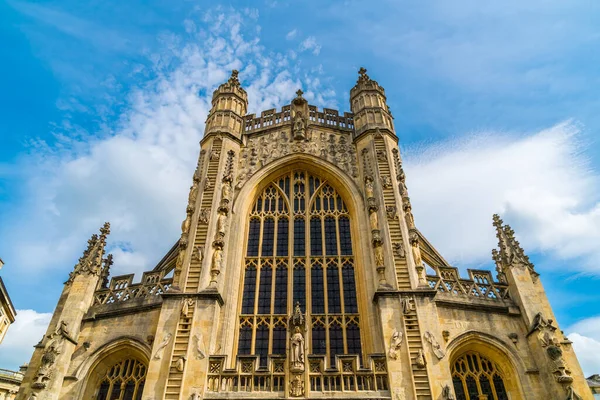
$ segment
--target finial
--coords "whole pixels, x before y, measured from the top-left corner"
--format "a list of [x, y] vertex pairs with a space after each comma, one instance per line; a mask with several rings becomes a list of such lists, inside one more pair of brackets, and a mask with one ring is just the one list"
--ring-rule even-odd
[[240, 83], [238, 77], [239, 71], [234, 69], [233, 71], [232, 69], [231, 75], [228, 81], [229, 84], [236, 86], [240, 86]]
[[358, 72], [359, 73], [359, 77], [357, 83], [366, 83], [371, 81], [370, 77], [367, 74], [367, 70], [363, 67], [361, 67]]
[[300, 98], [301, 98], [304, 92], [300, 89], [296, 92], [297, 97]]
[[516, 240], [514, 230], [507, 224], [505, 224], [498, 214], [493, 214], [493, 224], [496, 229], [496, 234], [498, 241], [499, 252], [493, 251], [492, 254], [493, 258], [496, 263], [501, 262], [505, 266], [510, 266], [516, 264], [520, 264], [526, 266], [535, 278], [540, 275], [535, 271], [534, 266], [524, 251], [518, 240]]

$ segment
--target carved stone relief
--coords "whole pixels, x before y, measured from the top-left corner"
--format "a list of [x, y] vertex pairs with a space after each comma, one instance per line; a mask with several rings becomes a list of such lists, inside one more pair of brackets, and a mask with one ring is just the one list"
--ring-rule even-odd
[[445, 355], [445, 351], [442, 349], [440, 345], [431, 332], [427, 331], [426, 331], [424, 335], [424, 339], [428, 342], [429, 342], [432, 348], [433, 353], [435, 354], [437, 358], [441, 360]]
[[555, 334], [557, 328], [553, 326], [553, 320], [544, 318], [542, 313], [538, 313], [534, 318], [529, 334], [530, 335], [537, 331], [537, 337], [541, 345], [545, 350], [551, 362], [551, 366], [557, 382], [563, 384], [568, 384], [574, 380], [570, 375], [571, 371], [568, 369], [563, 357], [563, 351], [560, 343]]
[[334, 163], [345, 172], [354, 178], [358, 178], [357, 156], [355, 147], [347, 134], [318, 132], [318, 128], [314, 129], [306, 125], [306, 116], [299, 111], [296, 115], [292, 124], [292, 132], [288, 128], [254, 137], [249, 137], [246, 146], [241, 149], [239, 159], [236, 189], [241, 188], [246, 181], [265, 165], [279, 158], [292, 153], [305, 153], [317, 156], [327, 161]]
[[395, 255], [400, 258], [404, 258], [405, 256], [405, 251], [404, 244], [401, 240], [400, 242], [393, 242], [392, 244], [394, 252]]
[[397, 214], [397, 210], [396, 206], [386, 206], [386, 215], [389, 220], [393, 220], [396, 219]]
[[301, 375], [299, 374], [295, 374], [292, 378], [290, 384], [290, 395], [294, 397], [300, 397], [304, 395], [304, 380], [303, 380]]
[[408, 314], [415, 310], [415, 306], [414, 299], [411, 297], [402, 297], [401, 301], [403, 314]]
[[157, 348], [156, 353], [155, 351], [154, 359], [158, 360], [162, 358], [164, 351], [165, 348], [169, 343], [172, 337], [172, 333], [167, 333], [167, 334], [163, 339]]
[[455, 400], [455, 397], [451, 388], [450, 385], [447, 384], [443, 386], [442, 393], [442, 398], [445, 400]]
[[403, 339], [403, 333], [395, 329], [390, 340], [390, 347], [388, 353], [389, 357], [395, 361], [398, 357], [398, 353], [401, 347]]
[[206, 356], [204, 343], [202, 334], [198, 333], [200, 334], [195, 335], [196, 345], [196, 357], [199, 359], [204, 359]]
[[418, 368], [425, 368], [426, 364], [426, 360], [422, 349], [419, 349], [418, 352], [416, 359], [415, 358], [415, 363]]
[[210, 213], [210, 209], [208, 208], [201, 208], [199, 211], [198, 221], [202, 224], [208, 224]]
[[185, 356], [180, 356], [177, 360], [175, 364], [175, 367], [178, 372], [183, 372], [184, 370], [186, 358]]
[[383, 188], [386, 189], [392, 187], [392, 181], [390, 177], [391, 176], [384, 175], [386, 176], [381, 176], [381, 183]]
[[193, 308], [195, 304], [194, 300], [189, 298], [188, 299], [184, 298], [183, 300], [182, 298], [182, 303], [181, 316], [187, 319], [190, 315], [190, 308]]

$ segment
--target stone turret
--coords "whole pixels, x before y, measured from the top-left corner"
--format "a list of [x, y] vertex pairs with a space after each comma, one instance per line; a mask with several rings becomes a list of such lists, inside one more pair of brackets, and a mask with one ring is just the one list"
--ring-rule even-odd
[[228, 81], [222, 84], [213, 92], [212, 103], [212, 107], [206, 121], [205, 137], [217, 133], [229, 134], [240, 140], [244, 128], [244, 117], [247, 112], [248, 102], [247, 93], [241, 86], [238, 77], [238, 70], [233, 70]]
[[350, 91], [350, 97], [351, 109], [354, 114], [354, 121], [356, 136], [360, 136], [364, 132], [378, 128], [383, 131], [388, 131], [393, 134], [394, 130], [391, 114], [386, 102], [385, 90], [375, 81], [368, 76], [365, 68], [360, 68], [359, 73], [359, 77], [356, 84]]
[[107, 260], [103, 259], [105, 252], [106, 240], [110, 230], [110, 225], [106, 222], [101, 229], [99, 235], [95, 234], [88, 240], [88, 246], [70, 274], [56, 308], [45, 335], [36, 346], [16, 399], [57, 400], [59, 397], [71, 358], [76, 347], [81, 345], [78, 341], [82, 320], [84, 316], [93, 302], [95, 290], [101, 285], [106, 274], [112, 257]]

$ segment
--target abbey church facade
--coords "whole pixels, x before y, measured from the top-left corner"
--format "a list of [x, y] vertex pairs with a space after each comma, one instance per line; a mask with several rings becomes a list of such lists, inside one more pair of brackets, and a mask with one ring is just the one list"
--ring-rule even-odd
[[490, 228], [497, 230], [498, 248], [492, 252], [497, 271], [471, 270], [462, 278], [419, 230], [413, 215], [396, 135], [383, 88], [362, 69], [350, 94], [351, 114], [309, 105], [301, 91], [280, 112], [274, 109], [247, 115], [247, 95], [234, 71], [228, 81], [215, 90], [183, 221], [181, 237], [155, 268], [143, 274], [138, 284], [131, 275], [108, 277], [113, 256], [104, 252], [110, 229], [108, 223], [88, 241], [88, 247], [69, 276], [45, 336], [36, 346], [17, 397], [21, 400], [82, 399], [120, 400], [197, 399], [347, 399], [444, 400], [593, 399], [570, 342], [563, 334], [553, 314], [539, 276], [508, 226], [496, 215]]

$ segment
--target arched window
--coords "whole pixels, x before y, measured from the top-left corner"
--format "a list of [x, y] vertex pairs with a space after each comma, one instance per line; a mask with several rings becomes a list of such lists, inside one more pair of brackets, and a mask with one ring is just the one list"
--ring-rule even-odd
[[94, 399], [101, 400], [141, 400], [147, 369], [146, 365], [135, 359], [129, 358], [116, 363], [107, 371], [104, 377], [101, 381], [97, 395]]
[[452, 367], [452, 372], [453, 384], [457, 400], [477, 400], [481, 398], [480, 395], [487, 395], [487, 399], [492, 400], [508, 400], [508, 397], [504, 382], [504, 377], [497, 364], [476, 352], [467, 352], [455, 361]]
[[267, 186], [257, 198], [250, 212], [240, 308], [240, 320], [237, 343], [238, 355], [259, 355], [261, 366], [267, 366], [267, 356], [271, 354], [284, 355], [289, 335], [287, 319], [297, 302], [306, 315], [307, 325], [307, 354], [323, 355], [331, 367], [335, 367], [335, 356], [339, 354], [362, 354], [354, 261], [350, 228], [350, 216], [346, 206], [334, 188], [321, 178], [304, 171], [295, 171], [278, 178]]

